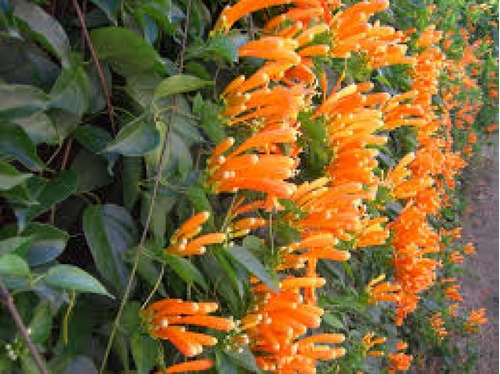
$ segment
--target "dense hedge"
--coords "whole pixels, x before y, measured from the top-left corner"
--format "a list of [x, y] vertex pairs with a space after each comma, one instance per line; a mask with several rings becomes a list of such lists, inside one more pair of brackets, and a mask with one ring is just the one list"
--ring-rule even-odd
[[425, 365], [429, 357], [440, 357], [441, 372], [473, 372], [478, 357], [473, 338], [487, 320], [484, 309], [465, 311], [456, 278], [466, 257], [474, 254], [474, 244], [461, 241], [460, 215], [466, 203], [460, 189], [460, 173], [498, 126], [498, 2], [432, 1], [242, 0], [233, 4], [195, 0], [97, 0], [77, 2], [8, 0], [0, 2], [0, 79], [0, 301], [0, 373], [116, 373], [183, 372], [206, 370], [221, 373], [393, 373]]

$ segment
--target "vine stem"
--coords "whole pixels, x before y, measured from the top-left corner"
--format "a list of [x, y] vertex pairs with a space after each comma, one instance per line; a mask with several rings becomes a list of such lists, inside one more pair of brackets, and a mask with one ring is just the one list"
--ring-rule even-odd
[[34, 362], [42, 374], [49, 374], [35, 346], [31, 340], [28, 331], [25, 326], [18, 312], [11, 295], [6, 287], [0, 279], [0, 300], [4, 303], [10, 314], [16, 326], [27, 346], [31, 356]]
[[157, 280], [154, 285], [153, 288], [144, 302], [141, 307], [141, 310], [143, 310], [150, 301], [158, 289], [161, 283], [161, 281], [163, 277], [165, 269], [165, 263], [162, 263], [161, 269], [159, 274]]
[[88, 45], [92, 60], [94, 61], [99, 78], [102, 90], [105, 98], [109, 119], [110, 119], [111, 129], [114, 135], [116, 134], [116, 124], [114, 120], [114, 110], [106, 83], [103, 71], [94, 48], [90, 38], [83, 14], [77, 0], [73, 0], [73, 6], [75, 9], [80, 24], [82, 28], [83, 35]]
[[[99, 371], [99, 374], [104, 372], [118, 326], [125, 306], [131, 291], [133, 282], [138, 266], [140, 258], [144, 249], [144, 246], [152, 219], [155, 201], [163, 174], [163, 170], [169, 153], [170, 131], [168, 131], [162, 146], [160, 161], [156, 171], [155, 180], [151, 197], [147, 216], [134, 259], [133, 265], [118, 311], [114, 320], [103, 358]], [[191, 4], [191, 0], [188, 0], [186, 18], [178, 68], [178, 72], [182, 73], [184, 66], [184, 60], [190, 16]], [[176, 95], [173, 98], [173, 107], [170, 113], [170, 124], [172, 123], [174, 113], [176, 106]], [[78, 0], [73, 0], [74, 4]]]

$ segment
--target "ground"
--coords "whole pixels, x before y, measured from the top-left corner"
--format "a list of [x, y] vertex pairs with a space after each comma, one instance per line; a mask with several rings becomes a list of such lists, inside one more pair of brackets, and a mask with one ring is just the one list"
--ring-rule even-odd
[[464, 229], [464, 239], [472, 241], [476, 244], [477, 255], [467, 260], [466, 269], [477, 276], [466, 273], [462, 278], [462, 292], [464, 299], [464, 306], [468, 309], [485, 308], [487, 317], [489, 321], [483, 328], [479, 338], [479, 361], [475, 373], [483, 374], [498, 373], [499, 361], [499, 258], [499, 166], [498, 139], [498, 133], [492, 140], [490, 145], [484, 147], [482, 156], [479, 162], [469, 168], [466, 174], [465, 187], [469, 204], [468, 213], [463, 217]]

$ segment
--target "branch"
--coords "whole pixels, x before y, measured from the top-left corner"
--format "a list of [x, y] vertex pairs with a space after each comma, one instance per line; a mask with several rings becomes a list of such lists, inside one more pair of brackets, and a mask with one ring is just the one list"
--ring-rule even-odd
[[29, 350], [30, 354], [39, 370], [43, 374], [49, 374], [36, 348], [30, 338], [27, 330], [19, 314], [12, 298], [8, 290], [0, 279], [0, 300], [4, 303], [8, 310], [16, 326], [27, 346]]
[[[169, 131], [163, 143], [161, 152], [160, 161], [155, 174], [155, 179], [147, 216], [134, 259], [133, 266], [116, 316], [114, 320], [101, 365], [99, 370], [99, 374], [104, 372], [114, 339], [125, 305], [129, 298], [133, 282], [144, 247], [144, 246], [152, 219], [156, 196], [158, 192], [159, 186], [162, 179], [164, 167], [169, 153], [170, 131]], [[187, 39], [187, 35], [189, 24], [191, 4], [191, 0], [187, 0], [187, 12], [185, 24], [183, 40], [181, 46], [180, 58], [177, 72], [182, 73], [184, 66], [184, 58]], [[173, 97], [173, 106], [170, 112], [170, 125], [173, 121], [173, 117], [176, 106], [177, 96]]]
[[73, 0], [73, 5], [77, 14], [82, 30], [84, 37], [87, 42], [90, 53], [93, 60], [95, 64], [106, 103], [108, 114], [110, 120], [111, 126], [112, 131], [115, 136], [116, 132], [116, 124], [114, 120], [114, 110], [106, 83], [103, 71], [92, 43], [86, 26], [84, 17], [81, 9], [79, 5], [77, 0]]

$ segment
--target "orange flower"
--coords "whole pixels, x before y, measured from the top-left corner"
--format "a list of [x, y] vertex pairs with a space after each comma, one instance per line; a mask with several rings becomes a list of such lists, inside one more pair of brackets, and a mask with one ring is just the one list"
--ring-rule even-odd
[[250, 313], [241, 320], [240, 329], [245, 331], [249, 338], [249, 343], [256, 356], [256, 361], [261, 369], [285, 373], [289, 371], [314, 372], [316, 365], [316, 359], [329, 360], [344, 356], [345, 350], [340, 347], [331, 347], [325, 344], [338, 344], [344, 342], [344, 336], [340, 334], [320, 334], [301, 338], [309, 328], [317, 328], [320, 324], [323, 310], [315, 305], [306, 303], [304, 295], [309, 287], [321, 287], [324, 283], [324, 278], [310, 277], [296, 278], [290, 277], [280, 281], [280, 293], [271, 292], [264, 284], [254, 284], [253, 291], [256, 296], [256, 303]]
[[393, 374], [397, 371], [405, 371], [409, 370], [413, 356], [402, 353], [394, 353], [388, 355], [390, 361], [389, 370], [389, 374]]
[[290, 4], [293, 0], [242, 0], [232, 6], [227, 6], [222, 12], [214, 28], [214, 31], [221, 30], [225, 33], [230, 30], [233, 24], [241, 18], [250, 13], [269, 7], [279, 5]]
[[429, 25], [419, 37], [416, 43], [417, 47], [429, 47], [438, 43], [439, 43], [440, 40], [442, 36], [442, 31], [436, 31], [436, 26], [434, 25]]
[[199, 236], [195, 238], [193, 238], [202, 231], [202, 225], [208, 220], [210, 213], [205, 211], [197, 214], [186, 221], [176, 232], [171, 238], [169, 247], [165, 249], [165, 253], [175, 254], [181, 256], [200, 255], [206, 252], [206, 245], [222, 243], [226, 240], [226, 234], [222, 233], [213, 233]]
[[273, 36], [260, 38], [262, 39], [252, 41], [239, 48], [239, 57], [255, 57], [263, 59], [286, 63], [290, 63], [295, 65], [300, 63], [301, 59], [295, 50], [299, 45], [294, 39], [284, 38]]
[[408, 348], [408, 344], [402, 341], [398, 341], [396, 345], [397, 353], [393, 353], [388, 355], [389, 361], [390, 361], [388, 369], [390, 374], [395, 374], [395, 372], [399, 370], [402, 371], [407, 371], [411, 364], [412, 359], [412, 355], [408, 355], [401, 352]]
[[458, 291], [460, 287], [459, 285], [451, 285], [453, 286], [449, 286], [445, 289], [446, 297], [446, 298], [457, 301], [462, 302], [460, 301], [464, 301]]
[[[206, 302], [187, 302], [177, 299], [165, 299], [153, 303], [142, 312], [144, 320], [148, 326], [151, 336], [158, 338], [169, 340], [181, 353], [187, 357], [191, 357], [201, 354], [203, 350], [203, 346], [212, 346], [218, 343], [216, 338], [202, 333], [186, 331], [186, 327], [178, 325], [190, 324], [207, 327], [220, 330], [228, 331], [234, 329], [234, 322], [230, 319], [220, 317], [208, 316], [206, 314], [214, 312], [217, 308], [217, 304]], [[202, 363], [193, 363], [193, 371], [195, 367], [206, 368], [208, 362], [202, 360]], [[174, 366], [173, 370], [181, 370]]]
[[475, 248], [473, 243], [469, 242], [464, 247], [464, 252], [468, 255], [474, 255], [476, 252]]
[[464, 256], [458, 251], [453, 251], [450, 255], [450, 261], [457, 264], [462, 264], [464, 260]]
[[[295, 189], [295, 185], [284, 180], [294, 175], [295, 159], [277, 153], [276, 144], [295, 143], [296, 131], [287, 127], [272, 130], [262, 131], [249, 138], [231, 153], [225, 157], [215, 152], [209, 160], [209, 172], [211, 176], [208, 181], [215, 193], [226, 192], [235, 192], [241, 189], [248, 189], [263, 192], [276, 197], [290, 197]], [[253, 153], [242, 154], [250, 149], [254, 149]], [[224, 141], [223, 143], [232, 144], [232, 141]], [[274, 153], [268, 153], [271, 149]]]
[[457, 309], [459, 308], [459, 304], [458, 303], [454, 303], [454, 304], [449, 305], [448, 310], [449, 315], [453, 317], [457, 317], [458, 315]]
[[485, 310], [486, 309], [482, 308], [481, 309], [473, 310], [471, 311], [469, 316], [466, 322], [466, 330], [472, 332], [477, 331], [480, 325], [484, 324], [488, 322], [487, 318], [485, 316]]
[[[198, 371], [202, 371], [210, 369], [214, 365], [213, 360], [209, 359], [202, 359], [198, 360], [189, 361], [170, 366], [166, 370], [167, 374], [180, 373]], [[158, 372], [155, 374], [163, 374], [163, 372]]]
[[369, 282], [365, 289], [369, 296], [369, 304], [375, 304], [381, 301], [397, 302], [400, 301], [400, 292], [401, 286], [396, 284], [392, 284], [389, 282], [382, 282], [385, 278], [385, 274], [382, 274]]
[[363, 348], [367, 355], [375, 357], [379, 357], [384, 355], [385, 353], [383, 351], [379, 350], [372, 350], [370, 349], [376, 345], [378, 345], [382, 344], [386, 341], [386, 337], [375, 338], [377, 339], [373, 338], [375, 337], [374, 333], [368, 333], [363, 336], [362, 341]]
[[384, 244], [389, 236], [389, 231], [380, 224], [387, 222], [387, 217], [381, 217], [373, 219], [367, 219], [363, 220], [362, 224], [364, 227], [359, 235], [356, 239], [356, 247], [366, 247]]
[[442, 319], [441, 313], [436, 313], [430, 317], [430, 322], [431, 326], [435, 332], [439, 339], [441, 339], [448, 335], [448, 334], [445, 328], [443, 327], [444, 323]]

